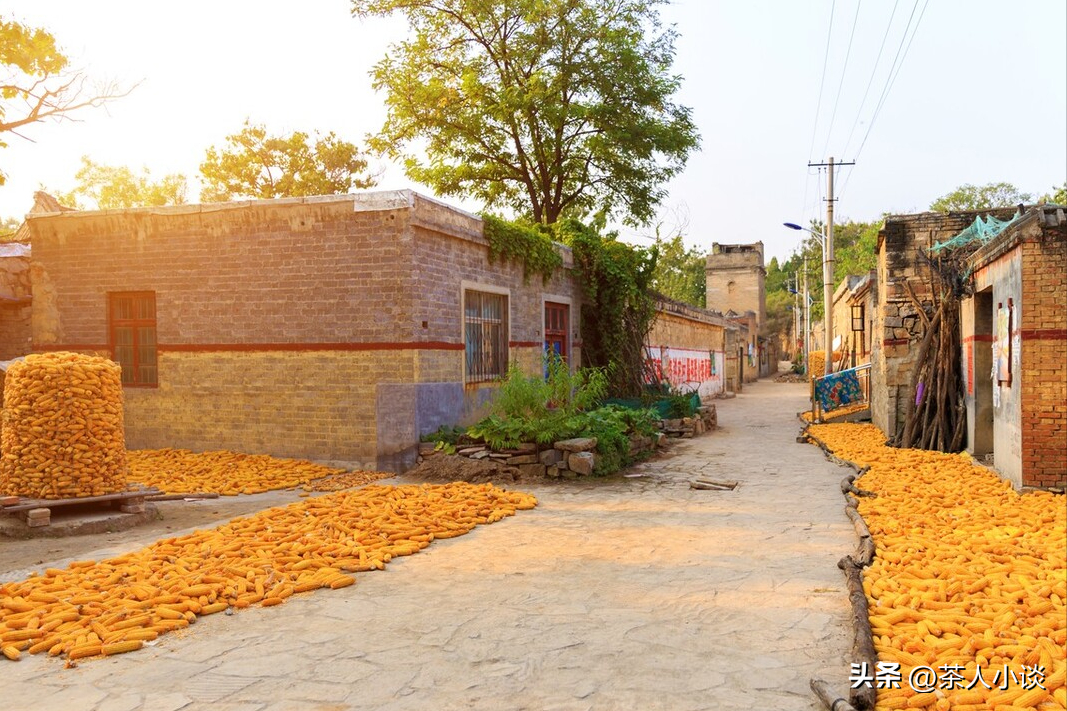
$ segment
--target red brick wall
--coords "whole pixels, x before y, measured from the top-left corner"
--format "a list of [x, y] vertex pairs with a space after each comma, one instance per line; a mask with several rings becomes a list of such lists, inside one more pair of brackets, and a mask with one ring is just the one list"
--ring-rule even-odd
[[1026, 241], [1021, 245], [1023, 252], [1022, 298], [1023, 310], [1021, 340], [1023, 485], [1039, 487], [1067, 487], [1067, 368], [1065, 364], [1067, 349], [1067, 242], [1061, 226], [1059, 233], [1049, 230], [1041, 241]]

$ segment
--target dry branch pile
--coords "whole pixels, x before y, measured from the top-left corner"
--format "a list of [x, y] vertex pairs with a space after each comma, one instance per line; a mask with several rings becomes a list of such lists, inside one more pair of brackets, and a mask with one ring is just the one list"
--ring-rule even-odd
[[127, 489], [127, 465], [124, 435], [121, 372], [119, 365], [107, 359], [73, 353], [57, 352], [31, 355], [9, 367], [5, 381], [0, 472], [0, 494], [49, 499], [74, 498], [118, 493]]
[[[896, 689], [879, 689], [876, 709], [931, 708], [959, 711], [1037, 709], [1067, 709], [1067, 514], [1062, 497], [1042, 491], [1018, 495], [1010, 485], [963, 455], [885, 447], [882, 431], [870, 424], [812, 425], [808, 430], [839, 457], [871, 468], [857, 483], [878, 495], [860, 499], [859, 507], [876, 546], [874, 561], [865, 572], [863, 585], [871, 607], [869, 619], [880, 661], [900, 663], [904, 682]], [[971, 689], [947, 688], [919, 694], [906, 683], [911, 670], [922, 665], [938, 670], [957, 667], [966, 684], [973, 681], [980, 667], [987, 682], [1007, 668], [1018, 679], [1024, 679], [1024, 667], [1044, 669], [1043, 688], [1024, 688], [1017, 680], [991, 689], [979, 683]]]
[[0, 586], [0, 651], [10, 659], [18, 659], [23, 652], [64, 655], [71, 659], [132, 651], [159, 634], [189, 626], [199, 616], [257, 604], [266, 607], [280, 604], [293, 594], [324, 588], [338, 589], [356, 581], [345, 573], [382, 569], [392, 558], [416, 553], [436, 539], [460, 536], [480, 524], [493, 523], [537, 504], [533, 495], [502, 490], [493, 486], [456, 483], [437, 486], [375, 486], [323, 496], [233, 520], [217, 528], [162, 540], [141, 550], [107, 560], [74, 562], [65, 569], [45, 569], [44, 574]]

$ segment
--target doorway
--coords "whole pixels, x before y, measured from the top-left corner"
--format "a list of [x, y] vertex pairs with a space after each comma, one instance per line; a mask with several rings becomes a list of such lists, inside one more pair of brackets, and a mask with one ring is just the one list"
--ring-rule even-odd
[[976, 457], [983, 457], [993, 453], [994, 447], [994, 422], [993, 387], [999, 387], [999, 383], [995, 383], [992, 376], [993, 360], [992, 356], [994, 311], [992, 287], [974, 294], [974, 337], [972, 342], [974, 389], [974, 425], [972, 445], [972, 454]]

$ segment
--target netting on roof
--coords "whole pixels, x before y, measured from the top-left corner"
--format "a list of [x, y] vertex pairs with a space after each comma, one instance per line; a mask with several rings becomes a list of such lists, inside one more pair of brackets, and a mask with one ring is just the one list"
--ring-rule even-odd
[[936, 243], [928, 250], [931, 254], [938, 255], [945, 250], [954, 249], [974, 243], [984, 244], [995, 238], [1012, 222], [1022, 214], [1018, 211], [1008, 220], [1001, 220], [991, 216], [984, 217], [978, 216], [972, 224], [955, 236], [943, 242]]

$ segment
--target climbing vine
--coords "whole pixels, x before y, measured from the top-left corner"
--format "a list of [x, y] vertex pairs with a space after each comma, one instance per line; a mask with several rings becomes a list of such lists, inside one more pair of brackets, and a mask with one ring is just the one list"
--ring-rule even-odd
[[522, 263], [526, 280], [533, 273], [539, 273], [546, 283], [558, 267], [562, 267], [562, 259], [553, 242], [551, 236], [534, 227], [506, 221], [490, 214], [482, 214], [484, 229], [483, 233], [489, 244], [489, 261], [514, 261]]
[[644, 389], [646, 360], [644, 346], [656, 316], [655, 302], [650, 290], [658, 254], [656, 250], [635, 247], [618, 241], [615, 233], [602, 234], [600, 230], [572, 219], [556, 223], [554, 227], [558, 240], [571, 246], [578, 275], [583, 285], [586, 302], [581, 311], [583, 365], [606, 368], [610, 377], [609, 392], [614, 397], [632, 397], [641, 395]]

